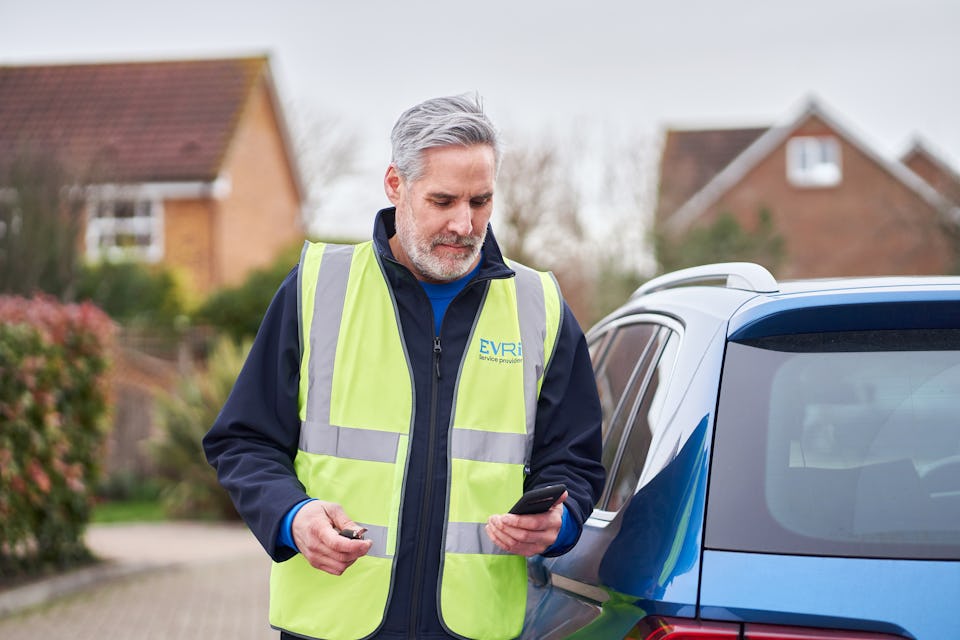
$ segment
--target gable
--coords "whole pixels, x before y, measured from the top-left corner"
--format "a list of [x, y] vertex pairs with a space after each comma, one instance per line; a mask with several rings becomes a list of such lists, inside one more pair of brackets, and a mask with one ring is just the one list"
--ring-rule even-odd
[[217, 177], [225, 153], [246, 100], [258, 77], [266, 72], [266, 57], [250, 58], [42, 66], [0, 66], [0, 148], [14, 150], [0, 157], [0, 176], [5, 174], [18, 150], [54, 154], [89, 181], [124, 183], [153, 182], [213, 181]]
[[[714, 175], [697, 191], [678, 206], [669, 208], [658, 204], [658, 218], [669, 232], [678, 232], [688, 227], [728, 193], [748, 177], [752, 170], [782, 149], [791, 137], [798, 135], [824, 135], [835, 136], [841, 144], [848, 145], [877, 165], [889, 178], [905, 187], [933, 208], [945, 213], [949, 210], [948, 203], [937, 191], [900, 163], [887, 161], [843, 127], [814, 101], [810, 101], [800, 115], [785, 125], [767, 129]], [[663, 178], [664, 166], [661, 173], [661, 182]]]

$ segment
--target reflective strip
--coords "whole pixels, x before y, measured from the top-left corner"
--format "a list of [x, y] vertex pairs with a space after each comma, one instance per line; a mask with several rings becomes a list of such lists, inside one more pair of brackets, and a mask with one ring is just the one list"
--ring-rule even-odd
[[338, 457], [376, 462], [393, 463], [397, 461], [397, 450], [401, 434], [368, 429], [348, 428], [329, 425], [325, 422], [312, 421], [308, 419], [303, 424], [301, 430], [300, 449], [308, 453], [328, 455]]
[[546, 314], [543, 285], [539, 273], [522, 265], [514, 263], [510, 265], [516, 273], [516, 292], [521, 340], [523, 347], [523, 375], [525, 406], [526, 436], [524, 462], [528, 462], [532, 454], [535, 425], [539, 392], [539, 382], [544, 372], [546, 355], [544, 351], [544, 343], [546, 335]]
[[522, 464], [526, 461], [524, 457], [527, 438], [526, 434], [492, 432], [459, 428], [452, 430], [451, 441], [451, 455], [455, 458], [487, 462], [492, 462], [514, 464]]
[[450, 553], [484, 554], [493, 555], [508, 555], [508, 553], [493, 542], [485, 532], [485, 523], [459, 522], [450, 522], [447, 526], [445, 545], [445, 552]]
[[330, 401], [337, 342], [354, 247], [350, 245], [327, 245], [324, 249], [318, 276], [310, 333], [311, 366], [307, 396], [306, 418], [301, 426], [300, 449], [309, 452], [314, 452], [310, 445], [317, 447], [322, 439], [312, 432], [329, 425]]
[[363, 536], [364, 539], [368, 539], [372, 541], [372, 546], [366, 555], [376, 557], [387, 558], [392, 556], [387, 554], [386, 547], [388, 532], [388, 527], [357, 522], [358, 525], [367, 529]]

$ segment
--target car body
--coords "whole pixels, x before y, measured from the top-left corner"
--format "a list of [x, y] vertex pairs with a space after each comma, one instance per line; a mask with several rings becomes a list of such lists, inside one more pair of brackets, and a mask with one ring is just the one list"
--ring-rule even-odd
[[861, 278], [779, 282], [764, 268], [751, 263], [725, 263], [688, 269], [652, 279], [587, 334], [604, 412], [604, 462], [608, 475], [606, 487], [575, 548], [563, 557], [531, 559], [527, 621], [523, 637], [550, 640], [554, 638], [740, 638], [759, 640], [814, 638], [915, 638], [937, 640], [960, 639], [960, 512], [960, 277]]

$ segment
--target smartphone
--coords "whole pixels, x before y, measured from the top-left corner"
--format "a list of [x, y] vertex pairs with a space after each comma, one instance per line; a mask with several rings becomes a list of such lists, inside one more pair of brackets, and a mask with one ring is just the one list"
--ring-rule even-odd
[[566, 490], [565, 485], [559, 484], [557, 485], [551, 485], [535, 489], [525, 492], [509, 511], [509, 513], [521, 515], [541, 513], [548, 510]]

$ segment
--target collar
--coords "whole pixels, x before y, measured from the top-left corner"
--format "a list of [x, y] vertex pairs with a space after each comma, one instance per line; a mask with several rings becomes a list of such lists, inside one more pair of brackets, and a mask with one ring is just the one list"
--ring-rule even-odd
[[[476, 278], [485, 279], [514, 277], [515, 273], [511, 268], [507, 266], [494, 236], [492, 228], [488, 223], [487, 231]], [[376, 216], [373, 233], [373, 243], [378, 253], [384, 258], [397, 265], [402, 266], [394, 257], [388, 241], [395, 233], [395, 207], [380, 209]]]

